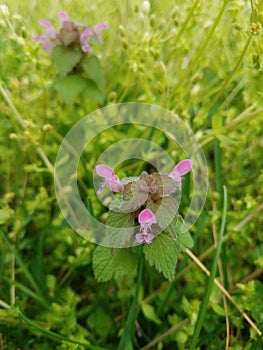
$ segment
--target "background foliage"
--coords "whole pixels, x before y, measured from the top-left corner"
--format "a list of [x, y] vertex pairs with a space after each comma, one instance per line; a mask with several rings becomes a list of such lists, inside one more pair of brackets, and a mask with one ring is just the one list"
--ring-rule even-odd
[[[263, 184], [262, 161], [263, 132], [262, 75], [262, 1], [212, 0], [209, 5], [204, 1], [158, 1], [152, 0], [150, 10], [139, 1], [78, 1], [73, 3], [69, 1], [50, 1], [14, 2], [0, 8], [0, 93], [0, 156], [1, 160], [0, 203], [0, 349], [116, 349], [122, 334], [129, 332], [125, 324], [133, 296], [137, 294], [137, 304], [132, 306], [136, 317], [136, 332], [129, 333], [134, 349], [185, 349], [190, 347], [199, 309], [207, 288], [207, 277], [185, 251], [180, 254], [175, 279], [169, 283], [145, 262], [138, 284], [138, 275], [115, 276], [107, 283], [97, 283], [93, 274], [92, 257], [95, 246], [71, 231], [57, 207], [53, 184], [53, 166], [60, 143], [67, 132], [79, 119], [100, 107], [116, 103], [135, 101], [156, 104], [176, 113], [193, 129], [205, 152], [209, 168], [209, 192], [203, 213], [191, 231], [195, 244], [192, 251], [211, 269], [214, 252], [214, 242], [219, 231], [223, 205], [223, 183], [228, 191], [227, 221], [220, 259], [221, 277], [217, 278], [234, 298], [235, 304], [224, 301], [218, 287], [213, 287], [196, 349], [262, 349], [263, 343], [259, 334], [263, 327], [262, 279], [263, 263], [262, 207]], [[109, 29], [103, 32], [103, 45], [94, 47], [93, 54], [98, 57], [105, 80], [104, 98], [97, 99], [78, 91], [69, 100], [56, 86], [59, 73], [50, 56], [31, 38], [42, 31], [37, 22], [44, 17], [58, 27], [57, 12], [65, 10], [72, 20], [92, 26], [102, 21], [109, 25]], [[136, 136], [136, 128], [123, 131], [117, 128], [91, 147], [86, 169], [80, 169], [79, 179], [83, 193], [90, 199], [97, 214], [104, 220], [105, 212], [91, 189], [91, 176], [96, 159], [106, 147], [126, 133]], [[142, 168], [139, 162], [129, 162], [120, 169], [120, 175], [131, 176]], [[176, 157], [165, 137], [156, 136], [154, 140]], [[183, 214], [187, 204], [189, 184], [186, 180], [184, 198], [180, 210]], [[239, 310], [246, 312], [255, 325], [249, 324]]]

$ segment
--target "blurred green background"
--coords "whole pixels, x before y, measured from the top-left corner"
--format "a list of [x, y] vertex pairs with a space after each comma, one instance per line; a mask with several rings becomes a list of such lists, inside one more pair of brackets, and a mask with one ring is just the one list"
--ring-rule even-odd
[[[235, 300], [236, 305], [223, 301], [218, 287], [213, 288], [197, 346], [198, 349], [262, 349], [263, 308], [262, 297], [263, 256], [262, 213], [263, 175], [262, 171], [263, 121], [262, 29], [263, 0], [247, 1], [190, 1], [150, 1], [150, 7], [142, 1], [35, 1], [28, 2], [0, 3], [0, 157], [1, 161], [0, 188], [0, 349], [60, 349], [117, 349], [136, 284], [136, 275], [129, 275], [100, 284], [95, 280], [92, 265], [92, 257], [95, 246], [72, 231], [62, 216], [56, 202], [53, 181], [53, 167], [59, 147], [65, 135], [76, 122], [96, 109], [113, 104], [133, 101], [155, 104], [175, 113], [186, 122], [196, 135], [205, 153], [209, 169], [209, 192], [203, 213], [191, 231], [195, 244], [193, 252], [203, 260], [209, 270], [212, 263], [215, 237], [219, 230], [223, 204], [223, 184], [228, 190], [227, 221], [221, 257], [221, 274], [218, 278]], [[136, 332], [131, 335], [134, 349], [187, 349], [190, 345], [199, 308], [206, 291], [207, 277], [190, 258], [188, 254], [182, 253], [179, 258], [175, 280], [167, 283], [164, 277], [145, 263], [137, 308]], [[46, 51], [31, 38], [42, 33], [44, 29], [37, 23], [41, 19], [47, 19], [59, 30], [58, 11], [66, 11], [71, 20], [93, 27], [99, 22], [106, 22], [110, 28], [102, 32], [103, 44], [94, 46], [91, 54], [98, 57], [105, 80], [105, 88], [98, 99], [68, 87], [73, 93], [67, 100], [56, 87], [60, 71]], [[92, 187], [92, 175], [97, 158], [111, 143], [127, 134], [136, 137], [142, 131], [136, 127], [128, 130], [115, 129], [104, 135], [90, 146], [89, 158], [79, 173], [80, 186], [101, 220], [105, 219], [105, 210], [98, 200]], [[131, 176], [142, 168], [141, 162], [126, 162], [119, 171], [121, 176]], [[158, 143], [174, 157], [172, 146], [164, 136], [155, 135], [154, 142]], [[255, 326], [249, 324], [238, 308], [248, 313]], [[184, 214], [188, 197], [180, 208]]]

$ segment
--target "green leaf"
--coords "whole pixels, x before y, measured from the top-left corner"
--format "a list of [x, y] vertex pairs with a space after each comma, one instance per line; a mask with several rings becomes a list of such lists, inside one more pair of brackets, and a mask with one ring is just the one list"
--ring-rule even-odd
[[172, 281], [174, 277], [175, 273], [175, 269], [179, 252], [179, 247], [177, 241], [173, 239], [167, 235], [162, 233], [155, 238], [152, 243], [148, 245], [146, 244], [144, 245], [143, 250], [146, 259], [150, 265], [155, 267], [158, 271], [163, 273], [163, 274], [168, 280]]
[[219, 135], [222, 131], [223, 125], [223, 118], [221, 114], [219, 113], [218, 113], [214, 115], [212, 119], [212, 130], [214, 131], [215, 135]]
[[64, 76], [73, 70], [73, 69], [80, 61], [82, 57], [82, 52], [78, 48], [78, 50], [58, 45], [53, 49], [52, 54], [52, 58], [56, 65], [57, 65], [59, 72], [61, 76]]
[[105, 93], [99, 89], [95, 82], [91, 80], [87, 79], [85, 79], [86, 83], [85, 89], [84, 89], [83, 93], [88, 99], [92, 100], [101, 104], [103, 104], [105, 99]]
[[8, 211], [1, 209], [0, 210], [0, 224], [4, 224], [8, 221], [10, 217], [10, 213]]
[[[90, 314], [87, 320], [87, 322], [88, 326], [96, 332], [103, 339], [105, 339], [109, 333], [111, 329], [112, 325], [112, 321], [109, 315], [100, 307]], [[103, 323], [103, 328], [102, 326]]]
[[86, 87], [86, 79], [80, 76], [76, 75], [70, 75], [58, 80], [55, 84], [55, 88], [65, 101], [68, 103], [70, 102], [80, 94]]
[[194, 242], [192, 238], [190, 233], [188, 232], [184, 233], [183, 233], [179, 235], [179, 239], [180, 249], [183, 251], [187, 250], [186, 249], [186, 248], [190, 248], [190, 249], [194, 246]]
[[150, 210], [152, 210], [156, 217], [158, 224], [163, 230], [167, 229], [168, 231], [168, 226], [173, 224], [176, 220], [178, 215], [178, 205], [176, 200], [172, 197], [164, 197], [154, 202], [150, 202], [147, 206]]
[[113, 211], [109, 211], [108, 217], [106, 221], [106, 226], [107, 224], [106, 231], [107, 234], [106, 241], [102, 244], [117, 248], [126, 246], [130, 246], [134, 240], [134, 222], [132, 217], [130, 213], [121, 213]]
[[151, 321], [157, 324], [160, 324], [161, 322], [161, 321], [158, 317], [155, 312], [155, 310], [153, 306], [145, 303], [142, 303], [141, 307], [142, 309], [142, 311], [145, 317], [146, 318]]
[[220, 316], [224, 316], [224, 318], [227, 314], [225, 310], [219, 305], [213, 301], [211, 300], [210, 299], [210, 304], [215, 313]]
[[237, 145], [241, 142], [236, 139], [232, 139], [234, 138], [224, 135], [216, 135], [218, 139], [218, 140], [227, 145]]
[[114, 278], [118, 279], [125, 275], [132, 274], [136, 271], [137, 265], [137, 257], [134, 253], [127, 249], [117, 249], [113, 251], [111, 248], [104, 247], [99, 245], [94, 252], [93, 259], [93, 268], [96, 280], [99, 282], [105, 282], [110, 280]]
[[176, 222], [175, 229], [177, 236], [179, 239], [180, 250], [185, 251], [187, 247], [188, 248], [192, 248], [194, 246], [194, 242], [189, 232], [185, 232], [186, 230], [184, 229], [183, 231], [184, 222], [182, 217], [180, 216], [178, 216], [178, 220]]
[[92, 57], [87, 56], [87, 57], [84, 61], [83, 59], [82, 66], [83, 70], [88, 74], [89, 78], [91, 78], [96, 84], [101, 91], [104, 91], [105, 87], [105, 81], [104, 76], [102, 72], [99, 59], [95, 56], [90, 56]]
[[95, 83], [89, 80], [77, 75], [70, 75], [58, 80], [55, 84], [55, 88], [65, 101], [69, 103], [81, 93], [88, 98], [97, 102], [103, 103], [104, 99], [104, 95], [99, 91]]

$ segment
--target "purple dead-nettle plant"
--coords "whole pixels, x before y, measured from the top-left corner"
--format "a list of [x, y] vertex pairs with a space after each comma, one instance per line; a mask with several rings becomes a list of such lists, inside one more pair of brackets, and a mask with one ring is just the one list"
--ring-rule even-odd
[[68, 15], [64, 12], [59, 12], [59, 16], [61, 24], [58, 32], [49, 21], [41, 19], [38, 23], [45, 29], [42, 35], [34, 36], [33, 41], [42, 43], [42, 48], [51, 54], [51, 60], [55, 63], [58, 74], [54, 83], [54, 88], [66, 102], [70, 102], [81, 95], [85, 98], [91, 99], [101, 105], [105, 102], [106, 95], [105, 92], [106, 83], [99, 57], [96, 54], [95, 44], [102, 44], [102, 31], [108, 28], [107, 23], [98, 23], [93, 28], [70, 20]]
[[140, 233], [135, 234], [136, 241], [139, 243], [143, 243], [144, 240], [147, 244], [151, 244], [154, 237], [154, 236], [152, 232], [152, 225], [157, 223], [156, 222], [156, 218], [155, 216], [150, 209], [145, 209], [139, 214], [138, 219], [139, 224], [140, 222]]
[[37, 42], [41, 42], [44, 50], [49, 52], [53, 50], [57, 45], [61, 45], [67, 47], [80, 47], [84, 53], [92, 51], [91, 44], [93, 42], [101, 42], [101, 30], [109, 28], [106, 23], [100, 23], [91, 28], [85, 25], [70, 21], [68, 15], [64, 12], [59, 12], [59, 16], [61, 23], [61, 28], [57, 32], [49, 21], [45, 20], [40, 20], [39, 24], [45, 28], [43, 35], [34, 36], [33, 40]]
[[123, 185], [122, 185], [118, 176], [114, 174], [114, 171], [109, 167], [105, 165], [98, 165], [97, 164], [96, 169], [97, 174], [103, 178], [104, 178], [104, 181], [98, 191], [98, 194], [101, 194], [103, 190], [104, 186], [105, 187], [109, 188], [112, 192], [122, 192], [123, 190]]
[[[105, 187], [114, 192], [121, 193], [120, 205], [118, 209], [120, 213], [130, 213], [134, 221], [140, 224], [139, 232], [135, 233], [135, 238], [138, 243], [146, 242], [148, 244], [152, 243], [153, 239], [158, 233], [158, 226], [160, 231], [167, 221], [165, 215], [177, 217], [179, 204], [172, 196], [182, 192], [182, 176], [186, 174], [192, 170], [192, 163], [190, 159], [186, 159], [177, 164], [170, 174], [163, 174], [155, 172], [150, 174], [144, 171], [138, 178], [131, 179], [127, 178], [120, 180], [111, 168], [105, 165], [96, 165], [96, 173], [105, 180], [104, 181], [97, 192], [100, 195]], [[162, 211], [162, 205], [164, 206]]]

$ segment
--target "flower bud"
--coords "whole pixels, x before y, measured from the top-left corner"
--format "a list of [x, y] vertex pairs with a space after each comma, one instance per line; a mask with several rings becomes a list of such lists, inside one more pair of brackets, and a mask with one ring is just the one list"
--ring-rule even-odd
[[242, 25], [236, 22], [232, 24], [232, 26], [235, 30], [240, 31], [243, 29]]
[[254, 36], [259, 36], [261, 31], [261, 24], [259, 23], [252, 23], [250, 26], [250, 33]]
[[141, 8], [143, 13], [148, 14], [150, 11], [150, 2], [148, 0], [144, 0], [146, 1], [143, 1], [142, 6]]
[[123, 37], [121, 41], [122, 42], [122, 46], [126, 51], [129, 47], [128, 43]]
[[9, 17], [9, 9], [5, 4], [1, 4], [0, 7], [0, 11], [2, 12], [3, 16], [8, 17]]
[[113, 92], [110, 92], [107, 98], [108, 102], [114, 102], [115, 101], [117, 97], [117, 93], [115, 91], [111, 91]]
[[155, 14], [152, 14], [150, 17], [150, 26], [153, 27], [155, 26], [156, 22], [156, 18]]
[[163, 85], [159, 80], [157, 83], [157, 89], [160, 94], [163, 94], [165, 90], [164, 86]]
[[126, 35], [126, 31], [124, 26], [123, 25], [119, 25], [119, 30], [122, 37], [125, 37]]
[[134, 12], [137, 13], [139, 12], [139, 7], [137, 3], [134, 8]]
[[51, 124], [45, 124], [43, 127], [43, 131], [46, 131], [44, 132], [49, 131], [54, 128], [52, 126]]
[[11, 133], [9, 136], [10, 139], [13, 140], [17, 139], [17, 135], [15, 133]]
[[162, 73], [164, 76], [166, 73], [166, 68], [164, 63], [162, 62], [164, 61], [160, 61], [157, 63], [157, 67], [161, 74]]
[[194, 85], [202, 79], [202, 74], [201, 73], [197, 73], [192, 77], [191, 82], [193, 85]]

